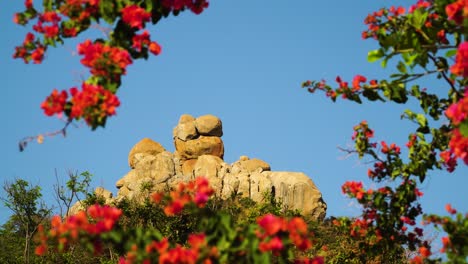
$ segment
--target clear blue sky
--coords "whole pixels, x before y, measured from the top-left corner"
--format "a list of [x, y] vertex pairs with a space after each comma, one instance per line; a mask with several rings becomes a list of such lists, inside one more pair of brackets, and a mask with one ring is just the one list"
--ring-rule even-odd
[[[161, 143], [166, 149], [173, 151], [172, 130], [181, 114], [188, 113], [194, 115], [213, 114], [222, 118], [224, 131], [225, 161], [231, 163], [243, 155], [264, 160], [276, 171], [301, 171], [310, 176], [322, 192], [328, 207], [328, 216], [355, 215], [360, 211], [341, 192], [341, 185], [348, 180], [365, 180], [368, 165], [354, 157], [343, 159], [345, 155], [336, 148], [351, 145], [352, 126], [366, 119], [375, 130], [377, 139], [404, 146], [408, 132], [414, 128], [408, 121], [400, 120], [400, 114], [407, 108], [418, 109], [411, 105], [367, 103], [361, 106], [343, 101], [333, 104], [321, 94], [311, 95], [300, 88], [301, 82], [308, 79], [326, 79], [332, 81], [338, 74], [349, 81], [356, 73], [381, 80], [394, 69], [382, 70], [378, 64], [369, 64], [366, 60], [367, 51], [377, 48], [375, 41], [361, 41], [361, 31], [365, 29], [363, 21], [367, 14], [385, 5], [389, 5], [390, 1], [341, 1], [335, 2], [302, 0], [292, 1], [233, 1], [211, 1], [210, 6], [203, 14], [197, 16], [189, 12], [164, 20], [155, 27], [150, 27], [151, 35], [164, 47], [161, 55], [131, 65], [118, 93], [122, 103], [117, 116], [110, 118], [106, 127], [93, 132], [81, 123], [79, 128], [69, 128], [67, 137], [46, 138], [44, 145], [30, 144], [22, 154], [18, 150], [18, 142], [22, 137], [59, 129], [64, 124], [55, 118], [46, 117], [39, 106], [53, 88], [66, 89], [80, 84], [81, 76], [88, 77], [88, 72], [79, 62], [79, 57], [73, 54], [77, 41], [68, 42], [62, 47], [50, 49], [42, 65], [26, 65], [20, 60], [12, 60], [13, 48], [22, 42], [27, 29], [12, 23], [13, 13], [22, 10], [22, 1], [6, 1], [0, 10], [0, 22], [2, 34], [0, 42], [0, 77], [2, 81], [3, 101], [0, 105], [1, 129], [0, 182], [22, 178], [42, 186], [46, 201], [50, 204], [54, 203], [52, 186], [55, 182], [55, 169], [63, 180], [69, 171], [89, 171], [95, 175], [93, 186], [102, 186], [116, 193], [115, 182], [128, 172], [127, 155], [132, 146], [145, 136]], [[425, 195], [421, 201], [426, 212], [444, 213], [444, 204], [450, 203], [461, 211], [468, 212], [466, 165], [453, 174], [434, 171], [421, 187]], [[1, 204], [0, 209], [0, 223], [4, 222], [11, 213]], [[428, 89], [446, 89], [441, 83], [426, 81]], [[410, 1], [392, 1], [392, 4], [409, 5]], [[373, 184], [366, 181], [367, 188]]]

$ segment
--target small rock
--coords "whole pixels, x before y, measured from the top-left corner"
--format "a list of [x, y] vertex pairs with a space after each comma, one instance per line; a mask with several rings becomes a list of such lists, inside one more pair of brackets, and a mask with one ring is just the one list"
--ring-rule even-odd
[[197, 130], [200, 135], [209, 136], [214, 136], [221, 137], [223, 134], [222, 128], [222, 124], [221, 120], [217, 117], [213, 115], [204, 115], [204, 116], [197, 117], [195, 121], [195, 125]]

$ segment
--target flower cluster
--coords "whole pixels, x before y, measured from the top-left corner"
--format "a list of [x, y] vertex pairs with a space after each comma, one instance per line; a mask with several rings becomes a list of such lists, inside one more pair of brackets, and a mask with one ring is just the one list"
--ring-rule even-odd
[[[170, 192], [169, 198], [165, 207], [164, 211], [167, 216], [172, 216], [181, 213], [185, 206], [192, 203], [200, 208], [205, 206], [209, 198], [215, 191], [211, 188], [207, 179], [202, 177], [199, 177], [194, 181], [187, 183], [180, 182], [176, 190]], [[160, 203], [164, 197], [164, 193], [156, 193], [152, 195], [154, 203]]]
[[[62, 5], [59, 9], [61, 14], [70, 18], [73, 22], [78, 23], [84, 22], [99, 11], [99, 4], [100, 0], [66, 0], [66, 3]], [[76, 27], [68, 27], [67, 29], [76, 34]], [[70, 36], [75, 36], [72, 34], [66, 34]]]
[[84, 66], [91, 68], [91, 73], [96, 76], [113, 79], [119, 79], [120, 75], [124, 75], [126, 72], [126, 67], [133, 62], [128, 52], [124, 49], [118, 47], [114, 47], [98, 42], [92, 43], [89, 39], [78, 45], [78, 54], [83, 55], [81, 62]]
[[146, 10], [138, 6], [133, 4], [134, 5], [129, 5], [125, 7], [121, 10], [122, 16], [122, 20], [133, 28], [141, 29], [143, 28], [145, 23], [149, 21], [151, 17], [151, 13], [146, 11]]
[[382, 141], [381, 143], [382, 147], [381, 152], [385, 154], [387, 154], [392, 153], [397, 155], [400, 154], [400, 147], [399, 147], [394, 143], [392, 143], [389, 147], [385, 141]]
[[209, 5], [208, 0], [162, 0], [162, 5], [170, 10], [178, 11], [186, 8], [190, 9], [193, 13], [198, 14], [202, 13], [204, 9], [208, 7]]
[[94, 85], [83, 83], [81, 91], [74, 87], [70, 89], [71, 97], [71, 107], [70, 118], [74, 118], [78, 119], [82, 117], [89, 123], [87, 124], [92, 124], [95, 118], [104, 118], [115, 114], [115, 110], [120, 104], [119, 98], [109, 91], [98, 85]]
[[342, 80], [341, 76], [337, 76], [335, 80], [338, 84], [338, 88], [333, 89], [330, 85], [329, 87], [323, 79], [321, 82], [313, 82], [309, 81], [302, 83], [302, 88], [307, 87], [309, 92], [313, 93], [318, 90], [325, 92], [326, 96], [331, 98], [334, 102], [339, 95], [344, 99], [359, 100], [358, 98], [360, 94], [367, 90], [371, 90], [375, 89], [379, 87], [378, 80], [371, 80], [367, 84], [367, 78], [361, 75], [357, 75], [353, 77], [352, 83], [351, 87], [348, 82]]
[[159, 241], [152, 241], [146, 245], [144, 253], [138, 252], [138, 248], [135, 244], [125, 257], [121, 257], [119, 260], [119, 264], [129, 264], [138, 263], [138, 256], [145, 255], [146, 257], [140, 263], [147, 264], [154, 263], [153, 259], [157, 259], [159, 263], [174, 264], [185, 263], [189, 264], [194, 263], [204, 263], [208, 264], [213, 263], [212, 259], [216, 259], [219, 253], [217, 248], [208, 246], [205, 234], [200, 233], [198, 234], [190, 234], [188, 238], [188, 247], [182, 247], [180, 244], [170, 249], [170, 244], [168, 238], [164, 238]]
[[[37, 255], [42, 255], [46, 253], [48, 249], [47, 240], [54, 240], [58, 242], [58, 250], [65, 250], [71, 242], [77, 242], [81, 235], [90, 236], [98, 236], [103, 233], [109, 232], [112, 230], [122, 214], [122, 210], [108, 206], [96, 205], [88, 207], [87, 211], [81, 211], [74, 215], [67, 217], [62, 221], [61, 217], [57, 215], [52, 218], [51, 223], [51, 229], [47, 232], [45, 232], [42, 226], [39, 231], [40, 244], [35, 251]], [[97, 252], [101, 246], [100, 244], [95, 244], [94, 247]]]
[[456, 56], [455, 63], [450, 69], [453, 74], [461, 76], [465, 78], [468, 77], [468, 41], [465, 41], [459, 45]]
[[102, 86], [89, 84], [85, 82], [83, 82], [81, 91], [74, 87], [70, 89], [71, 99], [67, 104], [67, 99], [68, 95], [66, 91], [61, 91], [60, 93], [55, 89], [46, 99], [41, 105], [41, 107], [44, 111], [46, 115], [50, 116], [55, 114], [59, 115], [64, 111], [67, 113], [70, 119], [78, 119], [82, 118], [90, 125], [94, 125], [109, 116], [115, 115], [116, 109], [120, 104], [120, 102], [115, 94], [103, 88]]
[[41, 105], [41, 107], [44, 111], [44, 112], [47, 116], [51, 116], [55, 114], [61, 114], [64, 110], [68, 95], [66, 91], [64, 91], [64, 90], [60, 92], [56, 89], [55, 88], [52, 92]]
[[[282, 217], [279, 217], [272, 214], [267, 214], [257, 219], [257, 223], [260, 228], [257, 232], [257, 237], [260, 238], [259, 249], [262, 252], [271, 252], [275, 255], [278, 255], [285, 250], [288, 244], [292, 243], [299, 251], [305, 251], [311, 248], [312, 244], [309, 238], [311, 234], [304, 220], [299, 217], [295, 217], [288, 220]], [[302, 259], [296, 260], [296, 263], [323, 263], [323, 258], [319, 257], [311, 259]]]
[[468, 1], [466, 0], [458, 0], [455, 2], [447, 5], [445, 10], [447, 14], [449, 20], [454, 20], [457, 24], [461, 25], [462, 24], [464, 19], [468, 18]]
[[[391, 29], [390, 23], [399, 23], [395, 20], [401, 16], [406, 14], [410, 16], [414, 13], [417, 8], [426, 11], [433, 5], [428, 1], [420, 0], [415, 4], [410, 6], [407, 13], [405, 8], [401, 6], [398, 7], [392, 6], [389, 8], [383, 8], [377, 11], [370, 14], [365, 18], [364, 23], [368, 26], [367, 30], [362, 32], [362, 38], [365, 39], [371, 38], [378, 39], [378, 36], [387, 34], [391, 32], [390, 27]], [[424, 22], [424, 26], [427, 28], [431, 28], [433, 24], [440, 16], [436, 13], [429, 13]]]
[[24, 41], [23, 42], [22, 46], [18, 46], [15, 48], [15, 52], [13, 56], [13, 58], [19, 58], [23, 59], [24, 62], [27, 63], [32, 60], [35, 64], [40, 64], [44, 58], [44, 54], [46, 50], [46, 47], [40, 43], [40, 41], [36, 39], [35, 35], [29, 32], [26, 36]]
[[159, 55], [161, 51], [161, 47], [160, 46], [157, 42], [151, 41], [150, 36], [150, 35], [146, 29], [144, 32], [140, 34], [136, 34], [132, 39], [132, 46], [137, 52], [141, 52], [141, 51], [143, 47], [147, 47], [151, 53], [155, 55]]
[[[208, 7], [208, 0], [166, 0], [161, 2], [162, 7], [154, 8], [143, 3], [123, 3], [126, 1], [76, 0], [53, 0], [50, 4], [51, 8], [47, 8], [43, 11], [36, 10], [32, 0], [25, 0], [25, 11], [16, 13], [13, 19], [16, 24], [26, 25], [31, 21], [36, 21], [32, 27], [36, 35], [28, 33], [22, 45], [16, 47], [13, 57], [23, 59], [25, 63], [33, 62], [37, 64], [43, 61], [48, 46], [54, 46], [59, 43], [64, 44], [64, 38], [76, 37], [80, 33], [92, 27], [92, 23], [104, 20], [115, 27], [108, 35], [108, 39], [87, 40], [78, 45], [78, 54], [83, 56], [81, 63], [90, 69], [91, 76], [87, 82], [102, 86], [106, 90], [115, 94], [121, 83], [121, 78], [126, 72], [126, 67], [132, 63], [132, 59], [147, 58], [149, 52], [156, 55], [161, 54], [161, 46], [156, 42], [151, 40], [148, 31], [138, 33], [153, 17], [153, 23], [157, 23], [161, 17], [167, 17], [172, 10], [174, 14], [187, 8], [198, 14]], [[41, 105], [47, 115], [61, 114], [58, 110], [62, 109], [64, 114], [68, 116], [69, 121], [80, 115], [70, 111], [62, 101], [53, 101], [58, 98], [55, 92], [45, 100], [49, 103]], [[105, 117], [87, 119], [87, 123], [94, 129], [99, 126], [104, 126], [106, 121]], [[113, 113], [114, 104], [108, 109], [101, 109], [100, 113]], [[107, 33], [107, 29], [100, 28]]]
[[61, 20], [61, 18], [56, 11], [46, 11], [40, 15], [37, 23], [33, 26], [33, 30], [37, 32], [45, 35], [45, 37], [50, 38], [55, 38], [58, 36], [59, 32], [59, 23]]
[[343, 183], [342, 190], [343, 194], [348, 194], [352, 197], [356, 197], [359, 200], [361, 200], [364, 196], [366, 193], [364, 189], [363, 190], [363, 186], [362, 182], [349, 181], [344, 184]]

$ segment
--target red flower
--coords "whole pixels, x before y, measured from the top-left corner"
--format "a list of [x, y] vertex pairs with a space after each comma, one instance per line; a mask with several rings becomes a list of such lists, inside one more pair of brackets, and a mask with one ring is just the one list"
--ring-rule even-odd
[[462, 24], [463, 23], [463, 19], [467, 17], [468, 15], [468, 0], [458, 0], [458, 1], [451, 4], [447, 5], [445, 10], [448, 16], [448, 19], [453, 20], [458, 24]]
[[465, 41], [459, 45], [455, 61], [455, 63], [450, 69], [452, 73], [465, 77], [468, 77], [468, 41]]
[[361, 87], [360, 88], [360, 83], [366, 82], [367, 80], [364, 76], [360, 75], [356, 75], [354, 78], [352, 84], [353, 82], [353, 91], [356, 91], [360, 89]]
[[426, 258], [430, 256], [431, 255], [431, 251], [426, 247], [423, 246], [419, 248], [419, 252], [422, 257]]
[[259, 226], [263, 229], [268, 236], [274, 235], [280, 231], [283, 227], [284, 222], [282, 218], [275, 216], [271, 214], [267, 214], [257, 219], [257, 222]]
[[161, 47], [158, 43], [154, 42], [151, 42], [149, 46], [149, 48], [150, 52], [151, 52], [155, 55], [159, 55], [161, 52]]
[[449, 212], [451, 214], [456, 214], [457, 212], [457, 210], [453, 208], [452, 208], [451, 204], [446, 204], [445, 208], [447, 212]]
[[468, 137], [463, 136], [459, 130], [460, 129], [455, 129], [453, 130], [452, 131], [452, 135], [449, 144], [449, 146], [451, 150], [455, 156], [462, 159], [465, 163], [466, 164], [468, 164]]
[[150, 35], [146, 29], [142, 34], [136, 34], [132, 39], [132, 47], [139, 52], [140, 52], [143, 46], [146, 46], [150, 44]]
[[31, 0], [25, 0], [24, 4], [26, 8], [26, 9], [30, 9], [33, 8], [33, 1]]
[[42, 108], [47, 116], [53, 116], [51, 115], [62, 113], [64, 109], [68, 95], [66, 91], [64, 91], [64, 90], [59, 93], [56, 89], [54, 89], [51, 95], [47, 97], [45, 101], [41, 104], [41, 108]]
[[131, 5], [127, 6], [121, 10], [122, 16], [122, 20], [129, 25], [134, 28], [142, 29], [145, 22], [149, 21], [151, 17], [151, 14], [144, 9], [136, 5]]
[[31, 57], [31, 58], [35, 64], [40, 64], [42, 61], [44, 57], [45, 48], [43, 46], [39, 46], [32, 52]]
[[271, 251], [275, 253], [280, 251], [284, 248], [282, 240], [278, 237], [276, 236], [274, 237], [268, 241], [263, 241], [259, 243], [259, 249], [262, 253], [263, 252]]

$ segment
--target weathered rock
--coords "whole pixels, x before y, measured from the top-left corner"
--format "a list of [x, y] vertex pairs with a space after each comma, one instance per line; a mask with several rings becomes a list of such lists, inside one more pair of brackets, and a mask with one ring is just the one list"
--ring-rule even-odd
[[199, 117], [195, 119], [195, 125], [197, 130], [200, 135], [209, 136], [214, 136], [221, 137], [223, 134], [222, 128], [222, 124], [221, 120], [217, 117], [212, 115], [205, 115]]
[[211, 186], [215, 191], [215, 192], [220, 197], [222, 190], [222, 175], [217, 174], [220, 172], [224, 162], [221, 158], [211, 155], [201, 155], [197, 160], [194, 167], [194, 176], [197, 177], [201, 176], [207, 178]]
[[173, 130], [173, 137], [185, 141], [198, 137], [198, 134], [194, 122], [187, 122], [183, 123], [179, 123]]
[[241, 168], [244, 171], [250, 172], [254, 172], [258, 170], [259, 169], [261, 169], [261, 171], [270, 171], [270, 165], [264, 161], [255, 158], [253, 159], [245, 160], [243, 161], [239, 161]]
[[189, 159], [191, 160], [186, 160], [182, 165], [182, 174], [184, 175], [191, 176], [195, 175], [193, 173], [196, 162], [197, 164], [197, 159]]
[[226, 199], [230, 198], [234, 195], [238, 195], [239, 191], [240, 181], [238, 176], [233, 174], [226, 174], [222, 181], [222, 185], [223, 187], [221, 193], [221, 197], [222, 199]]
[[267, 198], [271, 198], [272, 192], [272, 186], [273, 188], [272, 181], [266, 175], [259, 172], [250, 175], [250, 197], [253, 201], [261, 203], [270, 202], [269, 200], [264, 200]]
[[176, 150], [181, 157], [185, 159], [195, 159], [202, 155], [211, 155], [223, 158], [224, 152], [224, 145], [222, 140], [218, 137], [204, 136], [200, 136], [199, 138], [187, 141], [183, 141], [177, 138], [175, 140], [175, 146]]
[[130, 151], [128, 158], [129, 166], [134, 169], [136, 165], [139, 161], [141, 159], [147, 155], [140, 155], [142, 154], [146, 154], [155, 155], [164, 151], [165, 151], [164, 147], [160, 144], [148, 138], [145, 138], [141, 140], [141, 141], [134, 145], [134, 146]]
[[69, 208], [67, 216], [74, 215], [79, 212], [82, 211], [86, 210], [85, 206], [84, 205], [81, 201], [78, 201]]
[[[115, 184], [119, 190], [115, 201], [119, 201], [125, 198], [139, 202], [147, 198], [152, 191], [168, 191], [177, 187], [179, 183], [192, 180], [199, 176], [206, 177], [215, 191], [215, 195], [224, 199], [230, 198], [234, 195], [250, 198], [257, 202], [270, 202], [266, 199], [274, 199], [281, 202], [286, 209], [299, 210], [303, 214], [319, 220], [324, 218], [326, 211], [326, 205], [319, 190], [308, 176], [302, 173], [292, 172], [271, 172], [270, 164], [259, 159], [250, 159], [246, 156], [242, 156], [230, 166], [222, 160], [224, 153], [224, 146], [220, 136], [222, 136], [222, 124], [218, 117], [210, 115], [195, 118], [189, 115], [183, 115], [174, 129], [174, 142], [176, 150], [173, 154], [165, 150], [160, 144], [148, 139], [144, 139], [133, 147], [129, 155], [129, 163], [132, 170]], [[113, 199], [110, 192], [103, 190], [99, 191], [109, 202]]]
[[97, 187], [94, 192], [94, 193], [96, 196], [101, 198], [104, 199], [104, 203], [107, 204], [111, 204], [113, 201], [113, 195], [110, 191], [105, 189], [102, 187]]
[[187, 123], [187, 122], [191, 122], [195, 121], [195, 118], [192, 116], [188, 114], [183, 114], [179, 119], [178, 124]]
[[321, 193], [311, 179], [303, 173], [295, 172], [262, 172], [270, 178], [273, 186], [273, 191], [276, 199], [282, 202], [285, 207], [289, 209], [301, 211], [302, 214], [311, 216], [316, 219], [322, 219], [325, 217], [327, 206], [325, 202], [323, 201]]

